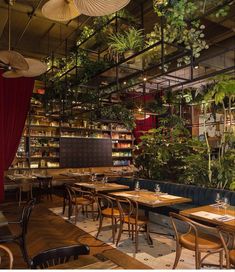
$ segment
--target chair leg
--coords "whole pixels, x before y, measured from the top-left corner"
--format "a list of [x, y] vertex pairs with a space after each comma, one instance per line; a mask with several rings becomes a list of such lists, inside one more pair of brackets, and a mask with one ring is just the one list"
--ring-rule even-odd
[[200, 269], [201, 267], [201, 253], [198, 251], [196, 251], [195, 254], [195, 259], [196, 269]]
[[96, 239], [97, 239], [100, 233], [102, 227], [103, 221], [103, 217], [100, 213], [99, 220], [99, 226], [98, 231], [96, 235]]
[[66, 202], [64, 197], [63, 202], [63, 208], [62, 212], [64, 215], [65, 212]]
[[92, 202], [91, 207], [91, 212], [93, 221], [95, 221], [94, 210], [94, 204]]
[[230, 260], [229, 253], [228, 249], [225, 249], [225, 253], [226, 263], [226, 269], [230, 269]]
[[176, 253], [175, 260], [173, 265], [173, 269], [177, 269], [176, 268], [180, 259], [181, 253], [182, 253], [182, 249], [181, 244], [180, 246], [177, 242], [176, 249]]
[[118, 237], [117, 238], [116, 245], [117, 247], [120, 240], [123, 229], [123, 223], [124, 222], [120, 221], [119, 230]]
[[131, 226], [131, 239], [134, 240], [134, 228], [132, 223]]
[[112, 233], [113, 243], [115, 243], [115, 230], [116, 226], [115, 225], [114, 219], [112, 216]]
[[147, 224], [145, 225], [146, 231], [147, 241], [150, 246], [152, 244], [149, 231], [149, 225]]
[[22, 193], [20, 189], [19, 196], [19, 207], [21, 205]]
[[219, 256], [220, 265], [220, 269], [223, 269], [223, 251], [220, 251]]
[[128, 233], [129, 239], [131, 237], [130, 224], [128, 221]]
[[27, 263], [28, 267], [30, 267], [30, 262], [29, 257], [27, 251], [26, 245], [24, 239], [20, 238], [18, 241], [18, 243], [16, 242], [19, 246], [23, 256], [24, 261]]
[[138, 242], [139, 230], [137, 225], [135, 225], [135, 252], [138, 253]]

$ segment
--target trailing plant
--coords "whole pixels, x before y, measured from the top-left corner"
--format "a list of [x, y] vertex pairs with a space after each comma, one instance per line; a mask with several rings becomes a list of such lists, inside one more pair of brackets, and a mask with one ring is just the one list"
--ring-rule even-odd
[[[195, 1], [183, 0], [177, 1], [160, 1], [164, 3], [160, 3], [159, 5], [158, 1], [154, 1], [154, 9], [156, 13], [160, 16], [164, 16], [164, 30], [163, 30], [165, 42], [172, 43], [176, 43], [185, 46], [186, 49], [192, 50], [193, 55], [196, 59], [200, 56], [200, 52], [204, 49], [209, 48], [204, 39], [204, 35], [203, 31], [205, 27], [199, 20], [190, 22], [189, 24], [189, 20], [193, 18], [198, 7]], [[161, 27], [158, 22], [154, 27], [154, 31], [148, 35], [150, 45], [161, 40]], [[178, 60], [179, 67], [183, 62], [189, 65], [190, 61], [190, 55]]]

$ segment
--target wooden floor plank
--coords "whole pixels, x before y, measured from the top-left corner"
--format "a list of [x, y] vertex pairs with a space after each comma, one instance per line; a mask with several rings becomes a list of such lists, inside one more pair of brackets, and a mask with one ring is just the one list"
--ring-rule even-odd
[[[30, 219], [29, 226], [29, 230], [27, 236], [27, 247], [30, 258], [43, 251], [52, 248], [80, 243], [86, 243], [90, 245], [91, 255], [99, 253], [103, 253], [107, 258], [125, 269], [149, 269], [149, 267], [129, 256], [96, 239], [92, 236], [48, 210], [48, 208], [62, 206], [62, 199], [58, 197], [54, 197], [52, 202], [45, 201], [35, 206]], [[26, 268], [26, 265], [22, 258], [21, 253], [17, 245], [13, 244], [8, 244], [9, 248], [13, 251], [14, 257], [14, 269], [21, 269]], [[11, 204], [7, 205], [0, 205], [0, 210], [5, 211], [7, 210], [15, 213], [18, 203]], [[17, 214], [5, 213], [8, 220], [15, 220]], [[17, 232], [19, 228], [11, 226], [12, 231]]]

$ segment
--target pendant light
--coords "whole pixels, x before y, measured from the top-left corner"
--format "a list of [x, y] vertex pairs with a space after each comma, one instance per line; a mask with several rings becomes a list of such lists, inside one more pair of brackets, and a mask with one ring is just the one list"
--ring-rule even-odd
[[80, 13], [76, 6], [74, 2], [74, 0], [50, 0], [42, 6], [42, 14], [46, 17], [52, 20], [57, 21], [68, 21], [73, 19], [80, 15]]
[[87, 15], [88, 16], [102, 16], [109, 15], [118, 11], [125, 7], [130, 1], [131, 0], [74, 0], [75, 4], [76, 5], [78, 10], [83, 14]]
[[11, 50], [11, 13], [10, 4], [9, 2], [8, 9], [8, 35], [9, 39], [8, 44], [8, 50], [4, 50], [0, 51], [0, 66], [7, 71], [2, 74], [3, 77], [8, 78], [29, 77], [35, 77], [40, 75], [46, 72], [47, 70], [47, 65], [38, 60], [34, 59], [25, 58], [19, 53], [15, 51]]

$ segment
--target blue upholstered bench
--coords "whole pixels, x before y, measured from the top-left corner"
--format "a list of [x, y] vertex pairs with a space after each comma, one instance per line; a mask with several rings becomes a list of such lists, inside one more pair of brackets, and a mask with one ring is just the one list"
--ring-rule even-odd
[[[220, 193], [221, 197], [227, 197], [231, 205], [235, 206], [235, 191], [217, 189], [213, 188], [205, 188], [197, 186], [191, 185], [180, 184], [172, 182], [162, 181], [143, 179], [139, 179], [140, 187], [142, 189], [146, 189], [150, 191], [154, 191], [155, 184], [159, 184], [161, 188], [161, 191], [174, 195], [180, 196], [192, 199], [192, 202], [188, 203], [174, 205], [169, 207], [163, 207], [154, 209], [154, 211], [160, 213], [167, 214], [171, 211], [178, 212], [182, 210], [200, 206], [207, 205], [211, 204], [215, 202], [216, 194]], [[129, 185], [131, 190], [133, 190], [135, 186], [136, 181], [129, 178], [117, 178], [116, 183], [122, 184]]]

